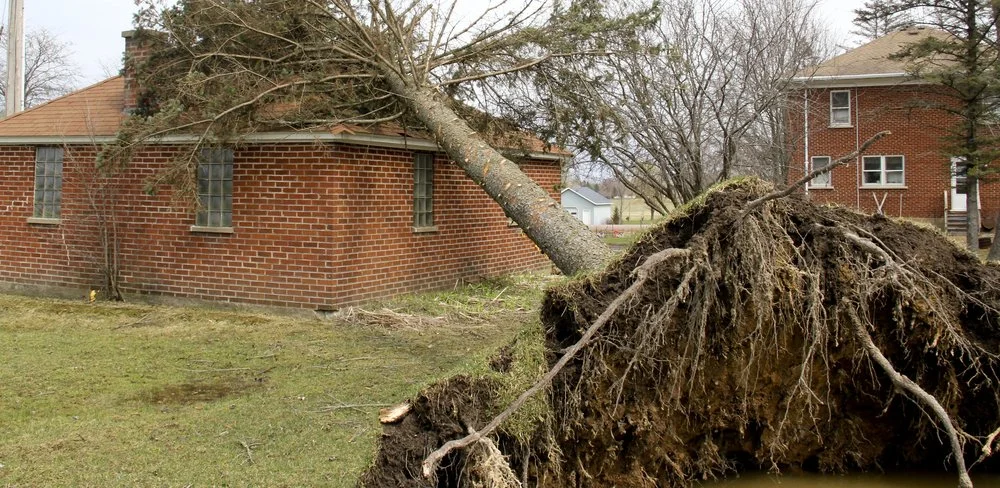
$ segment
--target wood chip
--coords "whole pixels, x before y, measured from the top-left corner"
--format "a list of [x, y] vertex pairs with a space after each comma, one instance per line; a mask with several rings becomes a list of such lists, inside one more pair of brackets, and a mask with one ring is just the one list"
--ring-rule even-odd
[[388, 408], [384, 408], [379, 411], [379, 419], [382, 424], [393, 424], [402, 420], [412, 409], [412, 404], [405, 402], [396, 406]]

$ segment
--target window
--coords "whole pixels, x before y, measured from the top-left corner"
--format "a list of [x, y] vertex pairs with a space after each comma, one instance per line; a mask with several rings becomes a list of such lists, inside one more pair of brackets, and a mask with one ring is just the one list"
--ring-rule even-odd
[[[814, 178], [809, 182], [809, 186], [814, 188], [819, 187], [832, 187], [832, 172], [828, 172]], [[826, 167], [831, 164], [831, 158], [828, 156], [816, 156], [811, 158], [812, 167], [810, 171], [815, 171]]]
[[36, 152], [34, 202], [33, 217], [43, 219], [60, 219], [63, 160], [63, 149], [58, 147], [37, 147]]
[[414, 173], [413, 224], [414, 228], [432, 228], [434, 224], [433, 213], [433, 155], [428, 153], [416, 153], [414, 161]]
[[904, 156], [863, 156], [863, 173], [862, 186], [901, 186], [905, 184], [904, 173]]
[[831, 91], [830, 96], [830, 126], [851, 126], [851, 114], [850, 91], [843, 90]]
[[198, 165], [198, 190], [199, 206], [196, 217], [196, 226], [203, 227], [228, 228], [232, 226], [233, 163], [233, 153], [231, 149], [225, 148], [211, 148], [201, 150], [201, 158]]

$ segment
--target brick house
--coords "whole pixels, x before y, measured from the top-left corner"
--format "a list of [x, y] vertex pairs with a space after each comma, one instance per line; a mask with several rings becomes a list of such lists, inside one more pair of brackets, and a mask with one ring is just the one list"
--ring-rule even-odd
[[[958, 119], [935, 107], [948, 102], [937, 87], [910, 76], [904, 61], [890, 58], [904, 46], [926, 36], [945, 36], [944, 32], [928, 29], [913, 28], [892, 33], [799, 73], [789, 95], [788, 141], [790, 152], [789, 181], [796, 181], [807, 170], [827, 165], [833, 160], [852, 152], [876, 133], [887, 129], [893, 133], [877, 142], [855, 161], [813, 181], [806, 190], [810, 200], [822, 203], [835, 203], [868, 212], [928, 221], [957, 231], [964, 228], [966, 206], [965, 183], [961, 161], [944, 151], [942, 139]], [[991, 226], [1000, 208], [1000, 185], [981, 183], [979, 189], [983, 224]]]
[[[80, 296], [102, 284], [106, 245], [115, 250], [121, 286], [125, 292], [304, 308], [325, 309], [411, 291], [453, 286], [456, 281], [531, 269], [548, 269], [552, 264], [517, 227], [509, 225], [503, 211], [431, 142], [396, 131], [339, 126], [319, 132], [268, 132], [249, 134], [234, 146], [204, 151], [197, 169], [199, 209], [185, 209], [164, 184], [151, 193], [145, 188], [175, 154], [190, 148], [191, 137], [178, 133], [137, 151], [127, 169], [113, 178], [102, 178], [94, 169], [101, 143], [111, 141], [136, 98], [128, 74], [107, 80], [0, 121], [0, 288], [67, 290]], [[545, 152], [537, 140], [520, 167], [555, 198], [558, 194], [564, 154]]]

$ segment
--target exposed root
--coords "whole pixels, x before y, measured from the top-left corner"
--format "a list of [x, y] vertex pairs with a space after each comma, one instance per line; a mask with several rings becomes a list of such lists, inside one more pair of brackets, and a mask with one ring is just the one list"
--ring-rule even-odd
[[[469, 416], [469, 409], [441, 410], [433, 430], [428, 430], [426, 450], [470, 431], [469, 426], [486, 425], [463, 439], [448, 441], [419, 466], [410, 460], [406, 467], [425, 487], [427, 474], [442, 473], [439, 486], [458, 486], [449, 469], [473, 454], [480, 442], [535, 392], [546, 391], [553, 410], [538, 430], [557, 445], [536, 446], [536, 456], [521, 455], [523, 444], [504, 450], [526, 486], [690, 486], [695, 482], [746, 470], [842, 472], [856, 470], [934, 468], [953, 458], [963, 488], [971, 485], [964, 456], [978, 457], [977, 468], [996, 468], [1000, 462], [991, 458], [1000, 428], [1000, 267], [987, 266], [931, 230], [835, 208], [813, 206], [792, 197], [776, 195], [772, 187], [754, 180], [729, 185], [643, 237], [603, 274], [576, 280], [547, 292], [542, 312], [551, 367], [541, 380], [493, 420]], [[403, 427], [419, 425], [413, 413], [401, 422]], [[401, 457], [389, 453], [379, 456], [388, 465]]]
[[643, 286], [650, 275], [660, 264], [679, 258], [688, 256], [689, 251], [680, 249], [668, 249], [649, 256], [642, 265], [636, 268], [633, 273], [638, 278], [627, 290], [614, 299], [608, 307], [575, 344], [566, 349], [559, 361], [539, 380], [523, 393], [502, 412], [492, 419], [483, 429], [476, 431], [470, 428], [470, 434], [460, 439], [449, 441], [428, 455], [422, 463], [422, 473], [425, 478], [433, 478], [442, 459], [453, 450], [463, 448], [481, 441], [515, 412], [531, 397], [550, 383], [553, 377], [584, 347], [621, 306], [633, 298]]
[[[1000, 272], [985, 268], [930, 231], [785, 198], [753, 181], [710, 195], [704, 205], [646, 236], [601, 278], [572, 284], [549, 294], [543, 313], [555, 351], [579, 339], [616, 297], [636, 283], [631, 266], [663, 248], [687, 249], [690, 254], [681, 267], [659, 267], [639, 291], [591, 340], [591, 345], [552, 382], [557, 425], [566, 457], [578, 465], [563, 468], [588, 472], [584, 485], [595, 486], [654, 478], [679, 485], [744, 469], [781, 470], [788, 467], [833, 471], [913, 464], [925, 466], [952, 456], [963, 486], [969, 486], [963, 448], [965, 440], [980, 442], [1000, 422], [996, 349], [999, 338]], [[913, 400], [908, 408], [886, 385], [885, 379]], [[872, 329], [878, 337], [857, 332], [858, 321]]]
[[897, 372], [890, 362], [873, 342], [864, 323], [858, 318], [854, 312], [850, 310], [855, 332], [868, 354], [899, 389], [907, 393], [917, 401], [930, 408], [939, 421], [941, 427], [945, 432], [950, 442], [958, 474], [960, 488], [972, 488], [973, 484], [965, 464], [962, 444], [959, 439], [958, 432], [951, 418], [941, 405], [936, 398], [907, 377]]
[[492, 440], [487, 437], [479, 440], [470, 449], [462, 475], [460, 486], [468, 488], [521, 488], [521, 483], [503, 455]]

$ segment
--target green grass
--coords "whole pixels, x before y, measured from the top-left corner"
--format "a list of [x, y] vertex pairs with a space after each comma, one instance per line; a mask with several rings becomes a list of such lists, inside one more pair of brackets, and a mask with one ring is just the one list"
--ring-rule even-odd
[[620, 237], [606, 236], [602, 239], [607, 245], [612, 246], [628, 247], [636, 241], [642, 234], [641, 232], [632, 232], [634, 233], [625, 234]]
[[[541, 333], [536, 314], [543, 279], [519, 279], [473, 285], [462, 289], [373, 304], [331, 320], [291, 317], [260, 312], [100, 303], [95, 304], [0, 295], [0, 486], [352, 486], [371, 460], [381, 428], [377, 420], [378, 408], [410, 398], [431, 382], [462, 372], [483, 373], [487, 358], [514, 337]], [[537, 374], [538, 363], [524, 373], [526, 378]], [[529, 342], [541, 348], [538, 337]]]
[[646, 204], [641, 198], [636, 197], [630, 199], [612, 198], [613, 207], [620, 208], [622, 221], [622, 224], [650, 224], [659, 222], [663, 220], [664, 216], [658, 213], [654, 213], [651, 220], [650, 208]]

